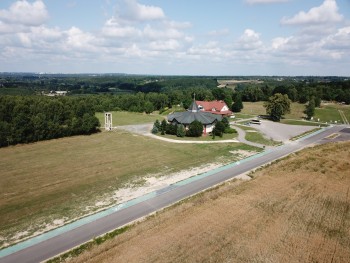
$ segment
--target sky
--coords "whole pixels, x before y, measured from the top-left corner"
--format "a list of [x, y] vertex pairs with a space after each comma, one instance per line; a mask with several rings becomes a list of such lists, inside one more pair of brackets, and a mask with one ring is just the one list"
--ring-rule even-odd
[[0, 72], [90, 73], [116, 73], [166, 75], [253, 75], [294, 76], [298, 75], [327, 76], [350, 76], [350, 0], [160, 0], [12, 0], [0, 0]]

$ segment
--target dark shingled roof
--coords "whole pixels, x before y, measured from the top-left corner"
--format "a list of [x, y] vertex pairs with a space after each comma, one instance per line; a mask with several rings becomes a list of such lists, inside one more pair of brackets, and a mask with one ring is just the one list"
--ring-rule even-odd
[[201, 122], [202, 124], [206, 125], [214, 123], [215, 121], [219, 121], [223, 118], [222, 117], [221, 115], [217, 115], [207, 112], [203, 112], [199, 110], [198, 106], [194, 100], [191, 105], [187, 111], [185, 112], [178, 112], [168, 115], [168, 121], [171, 122], [175, 121], [182, 124], [188, 125], [194, 121], [196, 120]]

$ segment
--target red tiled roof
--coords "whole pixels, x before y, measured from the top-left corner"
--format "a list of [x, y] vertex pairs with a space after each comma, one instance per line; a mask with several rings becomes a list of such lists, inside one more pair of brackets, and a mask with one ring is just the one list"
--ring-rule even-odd
[[220, 100], [221, 101], [216, 100], [214, 101], [196, 101], [197, 105], [203, 107], [202, 111], [206, 112], [210, 112], [214, 114], [227, 115], [229, 115], [233, 113], [229, 110], [223, 111], [224, 106], [227, 106], [225, 102]]

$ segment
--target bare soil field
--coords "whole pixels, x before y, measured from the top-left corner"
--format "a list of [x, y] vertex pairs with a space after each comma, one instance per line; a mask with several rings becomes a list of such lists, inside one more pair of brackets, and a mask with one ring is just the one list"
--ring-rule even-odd
[[251, 181], [232, 181], [188, 199], [154, 215], [132, 227], [124, 233], [82, 254], [78, 258], [71, 258], [68, 262], [235, 262], [350, 262], [350, 142], [330, 144], [307, 149], [285, 158], [255, 172]]

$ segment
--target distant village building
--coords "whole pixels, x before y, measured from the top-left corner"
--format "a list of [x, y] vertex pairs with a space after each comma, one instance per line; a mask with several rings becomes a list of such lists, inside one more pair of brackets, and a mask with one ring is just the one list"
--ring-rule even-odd
[[50, 92], [46, 94], [47, 93], [43, 93], [43, 95], [52, 97], [57, 96], [63, 96], [67, 95], [68, 91], [50, 91]]
[[230, 116], [232, 115], [232, 111], [230, 111], [228, 107], [224, 101], [220, 100], [221, 101], [216, 100], [214, 101], [196, 101], [197, 104], [200, 110], [205, 112], [209, 112], [213, 114], [221, 115], [222, 117], [226, 116]]
[[192, 122], [196, 120], [201, 122], [202, 123], [204, 127], [203, 132], [204, 135], [212, 131], [214, 126], [217, 121], [221, 121], [222, 119], [222, 115], [220, 114], [215, 114], [212, 112], [208, 112], [200, 110], [198, 106], [196, 101], [194, 100], [188, 110], [184, 112], [176, 112], [169, 115], [168, 116], [168, 120], [171, 124], [175, 125], [176, 124], [182, 124], [187, 128]]

